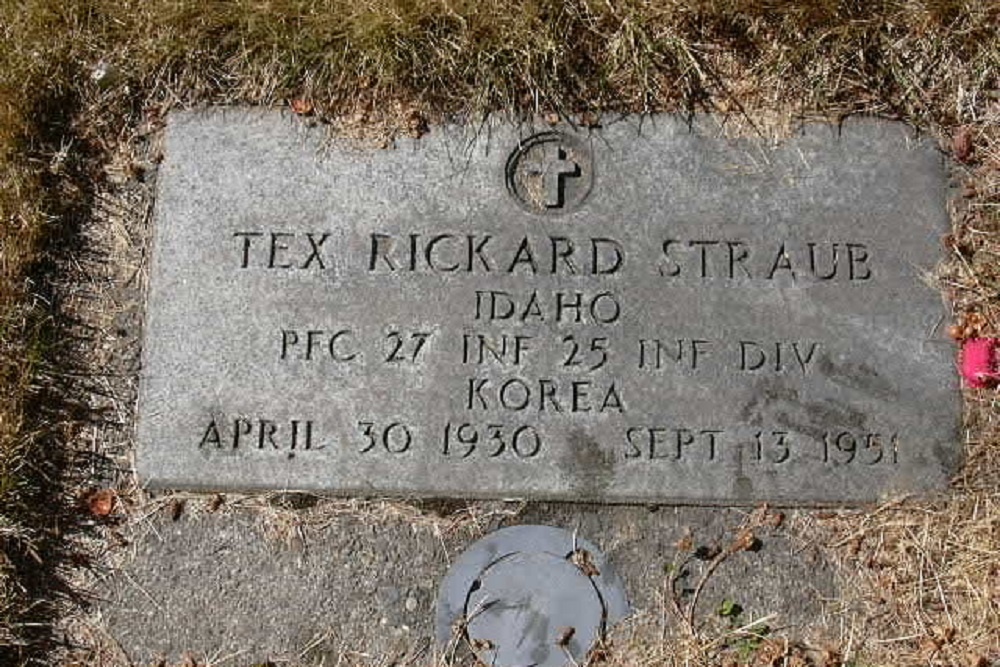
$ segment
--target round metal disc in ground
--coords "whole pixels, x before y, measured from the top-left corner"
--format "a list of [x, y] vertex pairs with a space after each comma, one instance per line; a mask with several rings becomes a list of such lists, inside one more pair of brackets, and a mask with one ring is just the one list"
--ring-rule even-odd
[[589, 577], [568, 559], [547, 553], [517, 553], [494, 563], [474, 583], [466, 605], [466, 633], [471, 646], [482, 662], [488, 665], [507, 666], [562, 667], [568, 663], [582, 663], [591, 645], [601, 636], [604, 616], [603, 603]]
[[436, 611], [436, 637], [443, 646], [469, 645], [485, 663], [497, 667], [523, 667], [527, 665], [547, 665], [558, 667], [582, 663], [593, 645], [608, 628], [628, 615], [629, 607], [623, 584], [607, 560], [594, 544], [568, 531], [548, 526], [527, 525], [506, 528], [490, 534], [470, 546], [453, 564], [441, 584]]

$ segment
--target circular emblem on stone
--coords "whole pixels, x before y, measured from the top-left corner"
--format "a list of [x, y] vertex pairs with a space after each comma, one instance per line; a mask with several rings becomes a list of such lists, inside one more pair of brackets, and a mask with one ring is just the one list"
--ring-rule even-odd
[[525, 140], [511, 153], [506, 166], [506, 183], [509, 192], [521, 206], [534, 213], [541, 214], [561, 214], [577, 209], [587, 197], [593, 184], [594, 174], [592, 155], [589, 142], [578, 136], [560, 131], [549, 131], [533, 135]]
[[437, 605], [436, 636], [442, 644], [457, 640], [466, 643], [482, 663], [499, 667], [560, 667], [583, 664], [590, 649], [603, 635], [606, 629], [630, 613], [623, 585], [604, 557], [593, 544], [561, 529], [530, 525], [507, 528], [488, 535], [474, 544], [455, 562], [442, 583]]

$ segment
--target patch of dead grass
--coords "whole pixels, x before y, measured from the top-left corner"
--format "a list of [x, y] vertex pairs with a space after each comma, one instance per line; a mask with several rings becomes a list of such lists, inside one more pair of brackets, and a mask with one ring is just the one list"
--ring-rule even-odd
[[838, 603], [844, 629], [843, 644], [854, 644], [850, 653], [862, 664], [889, 665], [988, 665], [1000, 655], [1000, 638], [996, 631], [1000, 618], [1000, 589], [997, 576], [1000, 563], [1000, 496], [994, 493], [958, 494], [935, 505], [902, 503], [886, 507], [877, 515], [836, 517], [834, 533], [843, 536], [830, 544], [840, 559], [847, 593]]

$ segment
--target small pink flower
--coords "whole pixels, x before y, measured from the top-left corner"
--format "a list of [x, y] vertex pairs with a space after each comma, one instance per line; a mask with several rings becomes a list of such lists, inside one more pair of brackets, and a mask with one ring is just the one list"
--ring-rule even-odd
[[1000, 339], [992, 338], [971, 338], [965, 340], [962, 348], [961, 363], [961, 374], [968, 386], [974, 388], [983, 388], [996, 383], [1000, 378], [1000, 372], [998, 372], [997, 351], [1000, 346]]

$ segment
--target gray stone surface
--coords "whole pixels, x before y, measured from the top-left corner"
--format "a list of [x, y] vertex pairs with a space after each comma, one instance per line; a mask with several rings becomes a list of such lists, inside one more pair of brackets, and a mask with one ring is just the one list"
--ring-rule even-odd
[[267, 517], [256, 511], [209, 514], [188, 511], [176, 522], [166, 512], [150, 517], [130, 544], [126, 561], [98, 594], [99, 615], [132, 664], [155, 665], [160, 658], [177, 665], [189, 654], [203, 664], [258, 665], [269, 659], [304, 665], [332, 665], [362, 653], [397, 657], [423, 655], [429, 650], [432, 613], [439, 578], [446, 559], [440, 539], [431, 530], [419, 530], [402, 520], [376, 523], [363, 515], [331, 517], [322, 530], [290, 524], [268, 526]]
[[306, 128], [291, 116], [237, 110], [172, 115], [159, 179], [139, 410], [137, 466], [146, 484], [203, 489], [324, 489], [343, 493], [629, 501], [820, 503], [864, 500], [943, 486], [957, 458], [958, 396], [950, 346], [938, 329], [944, 308], [923, 277], [933, 268], [946, 224], [944, 165], [936, 149], [898, 124], [862, 120], [842, 127], [812, 126], [773, 149], [761, 142], [726, 140], [668, 117], [619, 120], [591, 132], [508, 126], [434, 128], [421, 140], [401, 139], [392, 150], [369, 150]]
[[[209, 501], [191, 501], [176, 522], [168, 506], [136, 525], [118, 572], [95, 591], [96, 616], [106, 625], [115, 642], [134, 664], [180, 663], [186, 653], [200, 661], [239, 667], [265, 663], [305, 665], [367, 664], [426, 664], [433, 653], [435, 605], [438, 587], [449, 569], [481, 534], [429, 513], [344, 511], [326, 502], [297, 512], [229, 508], [208, 512]], [[662, 633], [684, 633], [664, 598], [667, 566], [676, 561], [677, 542], [686, 537], [697, 552], [712, 553], [730, 542], [745, 516], [738, 510], [719, 508], [665, 508], [654, 511], [641, 507], [570, 504], [533, 504], [515, 522], [552, 524], [587, 538], [621, 577], [634, 613], [625, 623], [650, 623], [639, 641], [660, 642]], [[798, 533], [797, 525], [809, 526], [808, 518], [792, 513], [779, 528], [758, 528], [759, 550], [734, 554], [713, 572], [701, 596], [695, 620], [706, 631], [724, 631], [727, 621], [715, 613], [724, 599], [743, 606], [742, 622], [769, 617], [768, 624], [792, 639], [836, 637], [841, 629], [828, 615], [823, 602], [840, 596], [833, 568], [811, 536]], [[690, 602], [691, 592], [710, 561], [692, 556], [677, 587], [683, 606]], [[495, 520], [481, 529], [490, 531], [504, 524]]]

